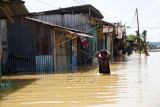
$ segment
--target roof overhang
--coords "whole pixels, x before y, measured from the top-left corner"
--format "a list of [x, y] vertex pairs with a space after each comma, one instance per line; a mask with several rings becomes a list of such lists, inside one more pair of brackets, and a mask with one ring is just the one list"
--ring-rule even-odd
[[78, 36], [90, 38], [96, 38], [88, 34], [82, 33], [76, 33], [77, 35]]

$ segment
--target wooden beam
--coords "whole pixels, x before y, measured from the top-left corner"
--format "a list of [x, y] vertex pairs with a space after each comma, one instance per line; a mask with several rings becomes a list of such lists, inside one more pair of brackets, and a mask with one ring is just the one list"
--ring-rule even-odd
[[52, 46], [52, 52], [53, 62], [54, 60], [53, 64], [54, 68], [54, 72], [56, 72], [57, 68], [57, 61], [56, 57], [57, 59], [56, 54], [56, 40], [55, 29], [52, 29], [51, 32], [51, 40], [52, 44], [51, 42]]

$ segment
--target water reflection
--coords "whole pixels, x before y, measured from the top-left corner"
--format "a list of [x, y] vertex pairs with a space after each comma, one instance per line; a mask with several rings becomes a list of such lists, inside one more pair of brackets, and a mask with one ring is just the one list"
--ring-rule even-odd
[[[25, 76], [12, 76], [12, 79], [16, 80], [15, 84], [19, 84], [27, 79], [32, 80], [21, 87], [20, 86], [17, 90], [7, 94], [3, 94], [3, 97], [0, 102], [0, 107], [8, 107], [12, 106], [17, 107], [29, 107], [27, 106], [38, 107], [86, 107], [118, 107], [126, 106], [135, 107], [149, 107], [149, 105], [153, 107], [160, 107], [160, 73], [158, 69], [159, 64], [158, 59], [160, 59], [160, 53], [150, 53], [149, 57], [142, 55], [133, 55], [125, 58], [123, 57], [115, 59], [116, 62], [113, 62], [111, 66], [111, 75], [104, 75], [97, 72], [98, 68], [94, 68], [90, 69], [86, 72], [80, 71], [76, 73], [58, 74], [33, 75], [31, 76], [23, 75]], [[19, 79], [21, 81], [16, 81]]]
[[129, 56], [122, 56], [118, 57], [113, 57], [112, 59], [112, 63], [116, 63], [121, 62], [122, 63], [127, 61], [127, 57]]

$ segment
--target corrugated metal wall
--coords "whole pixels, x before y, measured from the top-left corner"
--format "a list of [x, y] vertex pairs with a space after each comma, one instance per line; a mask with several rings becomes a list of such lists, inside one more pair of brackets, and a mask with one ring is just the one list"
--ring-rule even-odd
[[33, 29], [31, 24], [23, 24], [18, 23], [14, 24], [8, 24], [8, 55], [7, 66], [9, 71], [34, 71], [35, 69], [34, 53], [33, 46], [33, 42], [32, 35], [33, 37], [32, 31]]
[[[54, 29], [54, 27], [48, 26], [44, 24], [30, 21], [25, 21], [27, 22], [18, 22], [13, 24], [11, 23], [8, 24], [8, 53], [5, 53], [8, 55], [6, 67], [11, 72], [15, 71], [29, 73], [35, 71], [33, 72], [45, 73], [48, 71], [57, 72], [64, 71], [73, 70], [73, 68], [77, 67], [77, 56], [76, 58], [77, 52], [77, 43], [76, 39], [74, 42], [66, 35], [73, 35], [62, 30]], [[72, 41], [73, 43], [73, 48], [72, 45]], [[74, 46], [74, 51], [73, 49]]]
[[51, 47], [51, 28], [50, 28], [47, 26], [40, 24], [28, 22], [22, 22], [24, 23], [20, 23], [8, 24], [8, 50], [7, 69], [12, 72], [13, 71], [18, 71], [24, 72], [22, 71], [28, 72], [33, 71], [42, 72], [53, 71], [53, 61]]
[[37, 15], [39, 16], [34, 16], [34, 18], [39, 19], [43, 21], [49, 22], [53, 24], [60, 25], [62, 26], [63, 25], [61, 15]]
[[89, 20], [87, 16], [80, 14], [73, 14], [75, 15], [67, 14], [63, 15], [59, 14], [54, 14], [52, 15], [42, 15], [34, 16], [34, 18], [39, 19], [44, 21], [49, 22], [53, 24], [61, 25], [62, 26], [75, 29], [84, 31], [87, 32], [90, 28], [91, 30], [91, 25], [89, 24]]
[[34, 52], [35, 56], [36, 70], [37, 71], [44, 72], [51, 71], [55, 70], [52, 68], [54, 68], [53, 63], [54, 62], [53, 59], [51, 45], [51, 27], [50, 27], [46, 25], [34, 22], [32, 22], [33, 28], [33, 40]]
[[[57, 14], [54, 14], [50, 15], [41, 15], [35, 16], [33, 17], [50, 23], [60, 25], [66, 27], [75, 29], [86, 32], [87, 33], [91, 33], [92, 35], [92, 31], [91, 28], [94, 28], [95, 26], [94, 27], [91, 23], [95, 24], [93, 20], [89, 17], [85, 15], [81, 14], [63, 14], [65, 15]], [[85, 64], [89, 62], [90, 63], [92, 59], [91, 55], [92, 57], [95, 51], [96, 53], [97, 48], [96, 48], [98, 44], [96, 43], [99, 41], [95, 40], [95, 41], [92, 39], [88, 39], [89, 43], [89, 45], [88, 49], [84, 50], [79, 46], [78, 49], [78, 57], [77, 55], [78, 59], [77, 61], [79, 64], [77, 65]], [[93, 29], [95, 31], [94, 34], [94, 35], [97, 40], [97, 34], [98, 34], [95, 27], [95, 30]], [[87, 57], [90, 56], [87, 60], [86, 61], [86, 57]], [[77, 44], [80, 45], [80, 43]], [[86, 53], [88, 54], [85, 54]]]

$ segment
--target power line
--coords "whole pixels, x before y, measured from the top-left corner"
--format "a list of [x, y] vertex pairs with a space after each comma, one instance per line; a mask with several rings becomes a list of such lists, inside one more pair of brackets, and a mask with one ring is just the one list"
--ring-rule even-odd
[[37, 2], [48, 6], [54, 8], [52, 7], [59, 8], [55, 6], [46, 2], [39, 0], [34, 0]]
[[73, 1], [75, 2], [81, 5], [83, 4], [79, 2], [80, 1], [74, 0]]
[[88, 4], [82, 0], [78, 0], [85, 4]]
[[132, 22], [130, 26], [132, 26], [134, 23], [136, 16], [136, 12], [135, 12]]
[[[150, 27], [148, 26], [149, 27], [145, 26], [141, 26], [140, 28], [153, 29], [160, 29], [160, 26], [154, 26]], [[130, 26], [129, 29], [132, 28], [134, 29], [138, 27]]]

